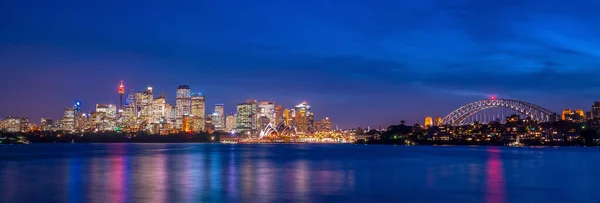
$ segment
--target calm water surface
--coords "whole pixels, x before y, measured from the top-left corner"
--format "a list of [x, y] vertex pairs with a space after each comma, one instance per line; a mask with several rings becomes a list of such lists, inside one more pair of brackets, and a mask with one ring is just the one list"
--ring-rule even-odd
[[420, 146], [416, 147], [357, 145], [306, 145], [300, 144], [262, 145], [180, 144], [33, 144], [28, 146], [14, 145], [0, 145], [0, 203], [45, 202], [90, 202], [94, 203], [145, 202], [325, 202], [363, 203], [368, 202], [443, 202], [447, 203], [484, 202], [600, 202], [600, 148], [513, 148], [491, 147], [438, 147]]

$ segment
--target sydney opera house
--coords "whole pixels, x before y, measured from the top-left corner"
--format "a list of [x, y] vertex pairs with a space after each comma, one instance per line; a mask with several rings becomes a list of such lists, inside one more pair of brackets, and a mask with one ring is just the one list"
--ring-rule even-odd
[[281, 123], [274, 127], [272, 124], [268, 124], [264, 129], [263, 128], [259, 134], [260, 138], [270, 137], [272, 138], [289, 137], [293, 137], [297, 135], [295, 128], [290, 127], [289, 125], [287, 126], [286, 127], [285, 122], [281, 122]]

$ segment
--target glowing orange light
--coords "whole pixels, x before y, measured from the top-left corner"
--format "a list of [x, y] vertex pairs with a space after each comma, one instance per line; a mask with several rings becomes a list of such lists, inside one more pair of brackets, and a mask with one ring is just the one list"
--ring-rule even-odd
[[118, 93], [122, 95], [122, 93], [123, 95], [125, 91], [122, 79], [121, 82], [118, 88]]

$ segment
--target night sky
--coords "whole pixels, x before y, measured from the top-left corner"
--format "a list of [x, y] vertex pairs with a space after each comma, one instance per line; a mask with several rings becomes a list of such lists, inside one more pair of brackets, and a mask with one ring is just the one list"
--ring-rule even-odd
[[158, 96], [164, 90], [168, 103], [173, 103], [178, 84], [189, 84], [194, 92], [204, 92], [208, 105], [224, 103], [226, 112], [234, 111], [236, 103], [250, 99], [274, 101], [289, 108], [305, 99], [311, 105], [317, 119], [328, 115], [339, 127], [384, 126], [406, 120], [409, 124], [422, 123], [425, 116], [442, 116], [468, 102], [486, 98], [491, 94], [530, 102], [557, 112], [565, 108], [582, 108], [589, 111], [594, 100], [600, 100], [600, 0], [562, 0], [422, 0], [416, 1], [386, 0], [304, 0], [300, 1], [200, 0], [170, 1], [122, 0], [58, 0], [53, 1], [3, 0], [0, 5], [0, 116], [26, 116], [36, 124], [40, 117], [60, 118], [63, 109], [78, 100], [82, 101], [84, 111], [91, 111], [96, 103], [119, 102], [115, 87], [124, 79], [127, 91], [144, 89], [151, 84]]

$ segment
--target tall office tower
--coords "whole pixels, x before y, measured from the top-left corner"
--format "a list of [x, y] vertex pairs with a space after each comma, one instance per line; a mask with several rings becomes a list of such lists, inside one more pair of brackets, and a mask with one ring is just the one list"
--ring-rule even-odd
[[228, 132], [235, 132], [236, 128], [236, 115], [232, 114], [226, 116], [225, 129]]
[[267, 124], [270, 123], [274, 125], [275, 125], [275, 107], [274, 102], [267, 101], [265, 102], [259, 102], [258, 105], [258, 115], [257, 115], [259, 118], [266, 117], [268, 120]]
[[592, 114], [592, 118], [595, 119], [600, 119], [600, 101], [596, 101], [592, 107], [591, 114]]
[[435, 126], [441, 126], [442, 124], [442, 118], [440, 117], [436, 117], [434, 123]]
[[199, 93], [194, 95], [191, 99], [191, 113], [193, 116], [192, 124], [192, 128], [193, 132], [200, 132], [205, 131], [205, 116], [206, 118], [205, 109], [205, 97], [203, 94]]
[[212, 120], [215, 131], [225, 131], [225, 122], [224, 109], [224, 105], [222, 104], [215, 104], [214, 109]]
[[425, 116], [424, 127], [424, 128], [428, 128], [434, 126], [432, 117], [428, 116], [426, 118]]
[[296, 130], [300, 133], [309, 133], [309, 129], [310, 123], [309, 118], [311, 114], [310, 110], [310, 106], [305, 102], [303, 102], [295, 106], [295, 120]]
[[168, 124], [175, 124], [176, 122], [176, 117], [175, 108], [170, 104], [166, 104], [165, 107], [165, 122]]
[[127, 132], [130, 132], [137, 131], [137, 109], [135, 99], [135, 93], [131, 92], [130, 92], [126, 100], [123, 108], [123, 112], [121, 114], [120, 121], [119, 125], [121, 129]]
[[177, 129], [181, 129], [182, 123], [182, 119], [184, 115], [190, 115], [191, 113], [191, 90], [189, 86], [187, 85], [181, 85], [177, 88], [176, 101], [176, 123]]
[[118, 108], [119, 116], [120, 116], [123, 110], [123, 96], [125, 92], [125, 88], [123, 84], [123, 82], [121, 79], [120, 85], [118, 87], [118, 93], [120, 97], [119, 110]]
[[237, 105], [236, 124], [236, 130], [239, 132], [248, 132], [250, 135], [252, 130], [256, 130], [257, 116], [257, 107], [256, 102], [250, 100], [245, 103], [241, 103]]
[[[144, 128], [148, 126], [151, 122], [152, 118], [152, 107], [154, 96], [152, 87], [148, 87], [146, 91], [142, 92], [139, 92], [135, 93], [135, 100], [138, 120], [137, 121], [139, 126]], [[140, 129], [143, 130], [145, 129]]]
[[289, 109], [284, 109], [283, 114], [285, 125], [286, 126], [292, 126], [293, 124], [293, 119], [294, 119], [292, 115], [292, 111]]
[[281, 105], [277, 105], [275, 108], [275, 119], [274, 123], [277, 125], [278, 125], [283, 122], [285, 122], [284, 115], [284, 107]]
[[151, 112], [151, 123], [154, 124], [160, 124], [165, 122], [166, 114], [166, 99], [165, 97], [161, 95], [161, 96], [154, 99], [152, 103]]
[[75, 110], [72, 108], [65, 108], [63, 117], [61, 120], [61, 130], [66, 131], [74, 131], [75, 127]]

